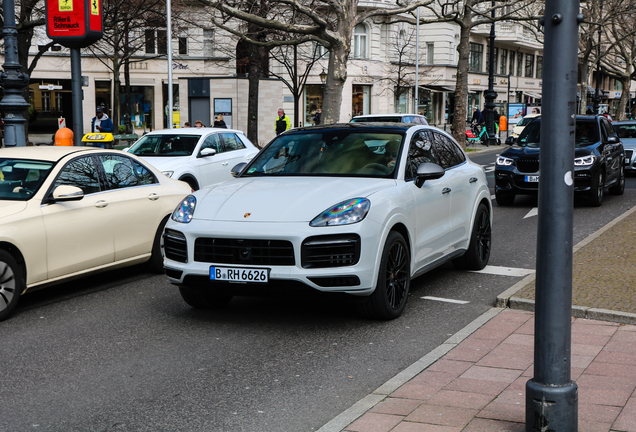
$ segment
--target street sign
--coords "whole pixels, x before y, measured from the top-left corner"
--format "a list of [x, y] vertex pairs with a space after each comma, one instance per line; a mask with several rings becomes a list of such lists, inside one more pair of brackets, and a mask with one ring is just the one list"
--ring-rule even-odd
[[89, 46], [98, 40], [103, 36], [102, 0], [46, 0], [46, 20], [47, 36], [55, 42], [69, 48], [80, 48]]
[[48, 84], [50, 85], [39, 85], [39, 89], [50, 90], [60, 90], [64, 87], [62, 86]]
[[58, 119], [58, 129], [64, 128], [66, 127], [66, 123], [65, 118], [61, 117], [59, 118]]

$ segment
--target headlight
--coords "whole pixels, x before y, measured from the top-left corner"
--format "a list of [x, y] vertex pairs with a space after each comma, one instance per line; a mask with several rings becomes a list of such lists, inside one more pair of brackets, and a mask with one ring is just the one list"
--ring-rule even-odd
[[162, 171], [161, 170], [162, 174], [166, 175], [166, 176], [171, 178], [174, 173], [174, 171]]
[[314, 227], [329, 226], [333, 226], [353, 224], [362, 221], [366, 216], [370, 208], [370, 201], [365, 198], [354, 198], [340, 203], [324, 211], [310, 222], [310, 226]]
[[499, 156], [496, 161], [496, 165], [501, 166], [509, 166], [513, 165], [513, 159], [508, 158], [500, 156]]
[[193, 195], [189, 195], [181, 201], [174, 211], [171, 217], [173, 221], [180, 223], [188, 223], [192, 220], [196, 205], [196, 199]]
[[596, 159], [597, 158], [593, 155], [588, 155], [590, 156], [587, 156], [575, 158], [574, 163], [575, 166], [588, 166], [593, 165]]

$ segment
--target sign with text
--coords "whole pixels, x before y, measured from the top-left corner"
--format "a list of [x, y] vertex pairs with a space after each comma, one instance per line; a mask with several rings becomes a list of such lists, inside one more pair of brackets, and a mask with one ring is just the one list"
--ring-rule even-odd
[[46, 0], [46, 20], [47, 36], [55, 42], [69, 48], [80, 48], [89, 46], [101, 38], [103, 34], [102, 4], [102, 0]]

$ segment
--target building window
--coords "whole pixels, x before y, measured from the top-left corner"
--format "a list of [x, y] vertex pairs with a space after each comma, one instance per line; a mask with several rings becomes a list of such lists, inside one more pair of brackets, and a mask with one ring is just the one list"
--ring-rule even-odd
[[56, 92], [55, 97], [55, 107], [56, 111], [61, 112], [63, 111], [63, 98], [61, 93], [60, 92]]
[[519, 52], [517, 58], [517, 76], [522, 77], [523, 75], [523, 53]]
[[204, 57], [214, 57], [214, 29], [203, 29], [203, 37], [204, 41], [203, 46], [203, 53]]
[[509, 75], [514, 76], [515, 74], [515, 58], [516, 52], [511, 50], [510, 50], [509, 69]]
[[500, 75], [506, 75], [507, 73], [507, 62], [508, 50], [506, 49], [502, 49], [501, 52]]
[[621, 91], [621, 93], [623, 89], [623, 85], [622, 82], [618, 80], [614, 80], [614, 85], [613, 87], [614, 91]]
[[398, 36], [397, 47], [399, 52], [401, 53], [406, 46], [406, 31], [404, 30], [400, 30]]
[[[494, 50], [493, 75], [497, 73], [498, 63], [498, 47], [495, 47]], [[489, 67], [490, 55], [490, 46], [487, 46], [486, 68], [486, 72], [490, 71]]]
[[370, 102], [371, 86], [358, 86], [354, 85], [352, 89], [352, 116], [362, 115], [366, 115], [370, 114]]
[[525, 77], [531, 78], [533, 77], [534, 67], [534, 55], [532, 55], [526, 54], [525, 59], [526, 57], [525, 66]]
[[537, 56], [537, 66], [536, 77], [538, 78], [542, 78], [542, 69], [543, 57], [541, 56]]
[[167, 34], [166, 30], [145, 30], [145, 52], [148, 54], [167, 54]]
[[45, 112], [50, 112], [51, 110], [51, 93], [49, 92], [42, 92], [41, 96], [42, 98], [42, 111]]
[[357, 24], [354, 29], [354, 58], [367, 58], [367, 30], [365, 24]]
[[178, 51], [180, 55], [187, 55], [188, 53], [188, 49], [187, 38], [185, 37], [179, 37], [178, 40], [179, 51]]
[[426, 44], [426, 48], [427, 64], [433, 65], [434, 63], [434, 43], [428, 43]]
[[475, 43], [470, 43], [469, 62], [469, 71], [479, 72], [483, 71], [482, 70], [483, 45]]

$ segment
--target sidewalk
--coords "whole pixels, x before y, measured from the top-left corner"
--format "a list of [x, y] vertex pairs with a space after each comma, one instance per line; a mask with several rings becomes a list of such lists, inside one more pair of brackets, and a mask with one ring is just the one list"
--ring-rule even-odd
[[[321, 428], [318, 432], [525, 432], [525, 383], [533, 377], [534, 321], [534, 275], [527, 277], [499, 296], [497, 305], [444, 343]], [[636, 230], [636, 207], [574, 247], [573, 302], [571, 377], [578, 385], [578, 432], [636, 432], [636, 290], [636, 245], [634, 241]]]

